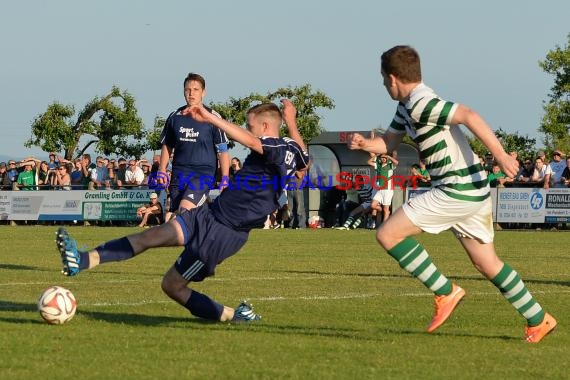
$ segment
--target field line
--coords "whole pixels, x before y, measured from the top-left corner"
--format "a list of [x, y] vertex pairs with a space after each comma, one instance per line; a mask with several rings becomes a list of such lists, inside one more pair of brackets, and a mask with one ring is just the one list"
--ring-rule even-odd
[[[392, 294], [384, 292], [378, 292], [374, 293], [358, 293], [339, 295], [303, 295], [290, 297], [288, 296], [244, 297], [249, 301], [261, 301], [265, 302], [280, 301], [311, 300], [325, 300], [360, 299], [373, 298], [381, 296], [394, 297], [433, 297], [433, 294], [425, 292], [421, 293], [412, 293]], [[102, 307], [103, 306], [140, 306], [150, 304], [160, 304], [171, 303], [174, 301], [168, 300], [142, 300], [144, 301], [130, 302], [105, 302], [83, 303], [81, 304], [88, 306]], [[570, 290], [562, 290], [558, 291], [534, 291], [533, 294], [566, 294], [570, 293]], [[468, 295], [479, 296], [498, 295], [498, 292], [469, 292]]]

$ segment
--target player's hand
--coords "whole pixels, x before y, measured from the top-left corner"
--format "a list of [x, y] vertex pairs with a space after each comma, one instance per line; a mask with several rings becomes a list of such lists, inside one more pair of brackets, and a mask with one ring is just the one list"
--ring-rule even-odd
[[499, 165], [506, 177], [515, 178], [519, 170], [519, 161], [505, 152], [499, 157], [495, 157]]
[[282, 111], [285, 124], [289, 125], [296, 120], [296, 109], [291, 100], [287, 99], [281, 99], [281, 103], [283, 104], [283, 109]]
[[193, 106], [187, 107], [183, 110], [181, 112], [182, 115], [189, 115], [194, 119], [197, 121], [202, 122], [208, 122], [210, 117], [213, 115], [207, 110], [205, 108], [203, 105], [195, 105]]
[[361, 134], [357, 133], [353, 133], [349, 135], [347, 143], [347, 147], [352, 150], [362, 149], [361, 148], [364, 143], [365, 139]]

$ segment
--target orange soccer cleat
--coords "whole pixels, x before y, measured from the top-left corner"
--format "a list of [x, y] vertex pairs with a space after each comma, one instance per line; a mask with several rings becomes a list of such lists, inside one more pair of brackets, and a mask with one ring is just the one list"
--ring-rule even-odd
[[465, 295], [465, 291], [460, 287], [455, 284], [452, 284], [452, 290], [450, 294], [446, 295], [439, 296], [435, 296], [435, 314], [432, 320], [427, 329], [427, 332], [431, 333], [443, 324], [448, 319], [455, 308]]
[[525, 338], [526, 342], [533, 343], [537, 343], [548, 334], [553, 331], [557, 324], [557, 322], [555, 318], [546, 312], [544, 318], [540, 325], [534, 326], [525, 326]]

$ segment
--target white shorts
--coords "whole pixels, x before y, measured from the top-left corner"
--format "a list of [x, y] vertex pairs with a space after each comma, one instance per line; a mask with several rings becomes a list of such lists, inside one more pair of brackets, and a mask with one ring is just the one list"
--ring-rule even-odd
[[381, 189], [376, 192], [376, 193], [372, 199], [378, 202], [382, 205], [387, 206], [391, 205], [394, 192], [394, 190]]
[[441, 190], [437, 188], [432, 189], [417, 196], [411, 199], [401, 207], [411, 222], [425, 232], [436, 234], [446, 230], [451, 229], [458, 238], [465, 237], [476, 239], [483, 243], [489, 243], [493, 242], [494, 234], [492, 215], [492, 205], [491, 196], [480, 202], [463, 201], [451, 197]]

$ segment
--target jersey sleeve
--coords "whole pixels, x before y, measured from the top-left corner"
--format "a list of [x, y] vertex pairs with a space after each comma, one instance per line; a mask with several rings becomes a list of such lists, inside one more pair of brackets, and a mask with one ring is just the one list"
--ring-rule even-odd
[[[228, 152], [229, 146], [228, 148], [229, 140], [225, 132], [214, 126], [212, 128], [213, 140], [217, 153], [221, 153]], [[206, 109], [219, 118], [223, 118], [218, 112], [213, 109], [206, 107]]]
[[306, 168], [309, 164], [310, 158], [307, 152], [301, 149], [301, 148], [297, 142], [290, 138], [286, 137], [284, 139], [288, 146], [288, 151], [294, 155], [294, 159], [292, 165], [292, 169], [297, 170], [301, 170]]
[[405, 126], [406, 124], [406, 120], [403, 113], [404, 106], [400, 103], [397, 108], [396, 112], [389, 126], [388, 131], [389, 132], [396, 134], [405, 134], [406, 130]]
[[413, 107], [409, 113], [412, 121], [416, 124], [416, 128], [423, 126], [442, 127], [450, 125], [450, 122], [457, 108], [457, 104], [452, 102], [446, 101], [438, 97], [423, 97], [414, 104]]
[[171, 148], [174, 148], [176, 141], [176, 136], [174, 133], [172, 123], [173, 125], [173, 118], [176, 113], [176, 111], [170, 114], [166, 120], [165, 124], [161, 133], [160, 140], [160, 146], [165, 145]]

